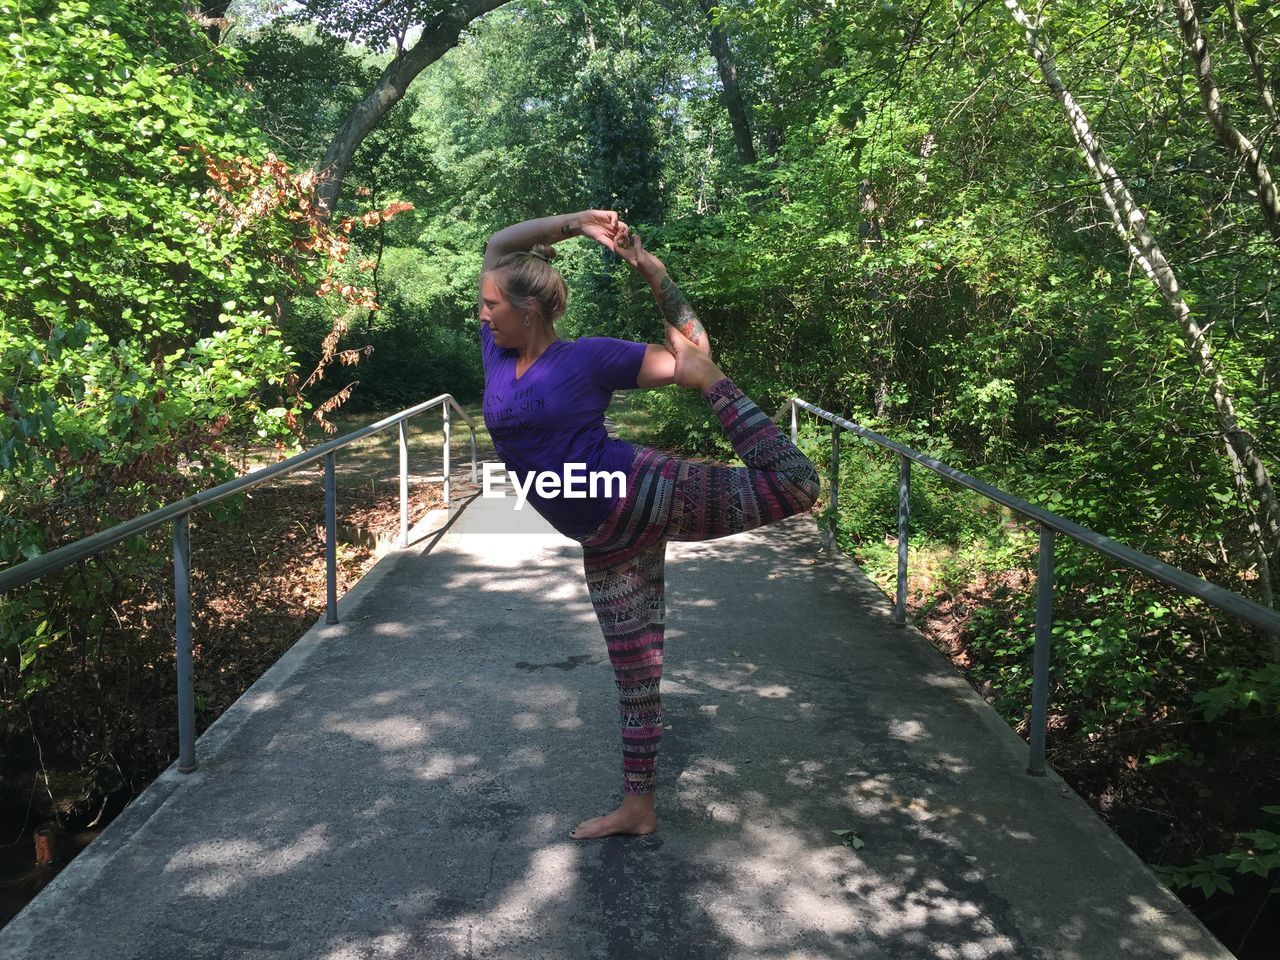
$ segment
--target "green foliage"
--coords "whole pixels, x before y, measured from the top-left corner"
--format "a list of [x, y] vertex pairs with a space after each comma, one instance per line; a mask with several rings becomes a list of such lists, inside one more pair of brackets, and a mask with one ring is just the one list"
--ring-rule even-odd
[[839, 838], [842, 844], [854, 850], [862, 849], [865, 845], [865, 841], [853, 830], [849, 829], [843, 829], [841, 830], [834, 830], [833, 834]]
[[[1124, 722], [1141, 720], [1160, 704], [1182, 703], [1192, 682], [1200, 682], [1207, 667], [1197, 660], [1190, 636], [1197, 612], [1185, 601], [1148, 586], [1132, 573], [1109, 568], [1076, 550], [1061, 560], [1055, 574], [1055, 607], [1052, 631], [1052, 710], [1072, 718], [1071, 733], [1084, 737], [1115, 729]], [[971, 646], [982, 655], [982, 663], [972, 672], [976, 682], [990, 681], [996, 696], [994, 706], [1015, 726], [1029, 710], [1035, 628], [1034, 582], [1022, 591], [1001, 599], [1000, 605], [977, 610], [969, 626]]]
[[1195, 694], [1193, 700], [1206, 721], [1215, 721], [1229, 714], [1280, 716], [1280, 664], [1270, 663], [1260, 667], [1250, 668], [1234, 666], [1219, 673], [1215, 679], [1214, 685]]
[[[385, 58], [362, 52], [325, 33], [279, 20], [236, 40], [235, 44], [250, 96], [246, 98], [258, 126], [278, 144], [280, 154], [293, 166], [311, 165], [322, 157], [343, 119], [375, 81]], [[405, 111], [394, 111], [372, 135], [378, 137], [406, 133], [400, 116]], [[362, 179], [369, 169], [365, 162], [354, 166], [353, 173]]]
[[[1229, 877], [1254, 875], [1267, 880], [1280, 876], [1280, 806], [1270, 805], [1260, 809], [1270, 817], [1269, 823], [1274, 829], [1258, 829], [1241, 834], [1238, 839], [1242, 843], [1228, 852], [1201, 858], [1188, 865], [1176, 867], [1152, 867], [1165, 882], [1175, 889], [1186, 888], [1195, 889], [1207, 898], [1220, 891], [1230, 895], [1235, 893]], [[1280, 884], [1271, 889], [1271, 894], [1280, 893]]]
[[[295, 185], [248, 118], [235, 53], [211, 46], [176, 1], [159, 4], [117, 0], [92, 5], [72, 0], [21, 5], [0, 0], [0, 15], [13, 26], [0, 67], [0, 235], [11, 253], [0, 264], [0, 564], [28, 559], [229, 476], [216, 439], [230, 431], [282, 443], [290, 439], [303, 402], [289, 388], [295, 363], [277, 318], [276, 295], [321, 274], [326, 253], [304, 251], [298, 243], [314, 238], [303, 217], [288, 215], [280, 201]], [[0, 650], [16, 675], [5, 676], [5, 695], [29, 695], [43, 686], [36, 655], [47, 647], [93, 637], [96, 623], [124, 580], [158, 562], [140, 541], [107, 566], [96, 562], [46, 579], [5, 601]]]
[[[365, 315], [365, 319], [348, 333], [351, 341], [373, 349], [354, 373], [360, 383], [348, 405], [353, 409], [401, 409], [446, 391], [464, 399], [480, 397], [484, 385], [474, 332], [441, 322], [437, 310], [413, 300], [411, 291], [404, 290], [397, 281], [414, 277], [417, 270], [387, 270], [382, 293], [382, 310]], [[324, 325], [323, 313], [317, 319], [317, 329]], [[309, 345], [315, 341], [309, 335], [303, 339]], [[309, 362], [311, 356], [304, 352], [300, 358]], [[292, 329], [300, 332], [296, 321]]]
[[665, 390], [641, 392], [636, 399], [645, 411], [646, 432], [641, 441], [647, 445], [687, 454], [726, 459], [736, 456], [724, 436], [723, 430], [704, 399], [700, 395], [684, 391]]
[[234, 66], [223, 51], [206, 50], [177, 5], [150, 22], [170, 32], [173, 56], [203, 55], [203, 67], [175, 65], [154, 49], [130, 46], [141, 9], [122, 1], [116, 4], [58, 3], [21, 19], [23, 31], [9, 35], [10, 54], [0, 105], [7, 133], [0, 142], [0, 227], [15, 253], [0, 266], [1, 388], [7, 415], [0, 450], [11, 497], [55, 475], [61, 496], [74, 498], [93, 483], [86, 466], [118, 479], [152, 451], [206, 436], [211, 425], [229, 420], [282, 436], [281, 424], [255, 399], [264, 385], [282, 386], [291, 364], [278, 327], [270, 316], [271, 291], [290, 277], [284, 265], [272, 262], [270, 252], [290, 248], [289, 225], [228, 220], [205, 167], [262, 147], [243, 120], [244, 106], [234, 88]]
[[408, 32], [413, 26], [427, 24], [439, 18], [458, 5], [450, 0], [387, 0], [374, 4], [357, 0], [299, 0], [295, 17], [314, 24], [318, 29], [331, 36], [346, 39], [359, 38], [370, 47], [380, 51], [392, 45], [403, 46]]
[[[897, 536], [899, 503], [899, 457], [845, 432], [841, 441], [839, 493], [840, 532], [852, 542], [859, 543]], [[914, 529], [927, 532], [926, 537], [949, 542], [968, 542], [989, 532], [999, 524], [999, 513], [984, 499], [917, 465], [913, 465], [910, 496], [910, 521]], [[908, 435], [899, 439], [926, 455], [958, 467], [954, 449], [945, 439]], [[827, 433], [824, 449], [814, 461], [829, 469], [831, 436]], [[855, 418], [858, 422], [876, 431], [880, 425]]]
[[[705, 110], [715, 95], [708, 78], [697, 77], [698, 56], [685, 39], [673, 44], [688, 10], [651, 5], [619, 8], [610, 2], [563, 2], [502, 8], [481, 22], [421, 80], [412, 120], [429, 144], [419, 163], [432, 171], [431, 191], [413, 199], [421, 214], [416, 246], [432, 259], [443, 258], [445, 271], [423, 265], [421, 271], [444, 274], [437, 290], [441, 308], [474, 313], [474, 283], [484, 242], [492, 232], [518, 220], [593, 207], [614, 207], [636, 225], [657, 226], [670, 216], [677, 199], [695, 197], [689, 180], [705, 171], [693, 169], [705, 148], [708, 132], [697, 128], [689, 110]], [[561, 332], [569, 336], [599, 334], [657, 340], [662, 336], [647, 292], [639, 299], [626, 292], [626, 271], [595, 247], [577, 242], [559, 246], [557, 262], [573, 291]]]

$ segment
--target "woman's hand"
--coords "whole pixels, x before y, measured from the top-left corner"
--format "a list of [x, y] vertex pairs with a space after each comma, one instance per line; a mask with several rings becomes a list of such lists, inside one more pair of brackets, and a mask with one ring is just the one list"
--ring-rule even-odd
[[633, 233], [628, 225], [619, 219], [614, 240], [616, 253], [643, 277], [653, 285], [666, 273], [665, 265], [651, 253], [643, 248], [641, 237]]
[[615, 211], [603, 210], [588, 210], [579, 214], [578, 232], [582, 235], [594, 240], [614, 252], [619, 252], [616, 243], [618, 232], [618, 226], [621, 222], [619, 216]]

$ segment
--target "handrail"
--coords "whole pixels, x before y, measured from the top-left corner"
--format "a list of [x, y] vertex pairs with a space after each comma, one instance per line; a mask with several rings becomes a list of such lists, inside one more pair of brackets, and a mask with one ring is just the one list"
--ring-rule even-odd
[[188, 773], [197, 769], [194, 752], [194, 696], [192, 680], [188, 521], [191, 513], [324, 458], [326, 505], [326, 623], [337, 624], [336, 569], [336, 492], [334, 452], [392, 425], [399, 426], [400, 478], [400, 547], [408, 544], [408, 463], [407, 420], [435, 406], [441, 406], [443, 426], [443, 471], [440, 477], [431, 476], [427, 480], [443, 480], [446, 511], [451, 507], [451, 411], [456, 411], [469, 428], [471, 445], [471, 480], [477, 483], [477, 453], [474, 421], [450, 394], [443, 394], [284, 460], [252, 472], [0, 571], [0, 596], [49, 573], [96, 554], [116, 544], [172, 521], [173, 525], [179, 714], [179, 771]]
[[416, 406], [281, 461], [147, 513], [22, 563], [0, 570], [0, 595], [77, 561], [93, 555], [128, 538], [147, 532], [183, 514], [208, 506], [281, 475], [292, 472], [367, 436], [412, 417], [434, 406], [446, 403], [460, 414], [470, 428], [473, 452], [473, 482], [475, 478], [475, 424], [450, 394], [443, 394]]
[[1031, 752], [1028, 773], [1043, 775], [1048, 682], [1048, 660], [1052, 611], [1053, 551], [1055, 532], [1061, 533], [1125, 565], [1202, 600], [1269, 633], [1280, 636], [1280, 613], [1070, 521], [797, 397], [791, 397], [774, 417], [775, 421], [790, 411], [793, 443], [797, 438], [797, 407], [832, 423], [832, 522], [833, 529], [838, 490], [839, 431], [849, 431], [873, 443], [900, 454], [898, 565], [897, 592], [894, 621], [904, 624], [908, 534], [910, 465], [913, 461], [1040, 524], [1037, 590], [1036, 636], [1030, 733]]

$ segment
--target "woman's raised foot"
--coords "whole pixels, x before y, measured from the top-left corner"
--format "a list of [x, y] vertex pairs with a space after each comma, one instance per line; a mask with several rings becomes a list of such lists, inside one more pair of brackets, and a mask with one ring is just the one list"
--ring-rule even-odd
[[667, 330], [668, 348], [675, 357], [674, 379], [677, 385], [703, 391], [725, 377], [724, 373], [708, 355], [693, 344], [681, 333], [669, 324]]

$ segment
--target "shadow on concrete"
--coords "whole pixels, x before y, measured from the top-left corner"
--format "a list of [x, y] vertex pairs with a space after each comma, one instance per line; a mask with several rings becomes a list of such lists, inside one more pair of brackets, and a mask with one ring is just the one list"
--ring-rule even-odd
[[[666, 723], [659, 770], [659, 833], [576, 844], [566, 831], [616, 802], [620, 773], [613, 676], [582, 579], [580, 548], [546, 533], [485, 534], [486, 518], [465, 515], [427, 554], [416, 548], [389, 556], [343, 603], [341, 625], [315, 628], [199, 741], [200, 772], [185, 777], [170, 770], [0, 935], [5, 957], [610, 958], [1169, 958], [1229, 956], [1059, 779], [1027, 777], [1024, 746], [916, 632], [892, 625], [886, 598], [845, 559], [827, 556], [808, 517], [715, 543], [671, 545], [667, 570]], [[836, 830], [854, 830], [865, 844], [857, 851], [840, 843]]]

